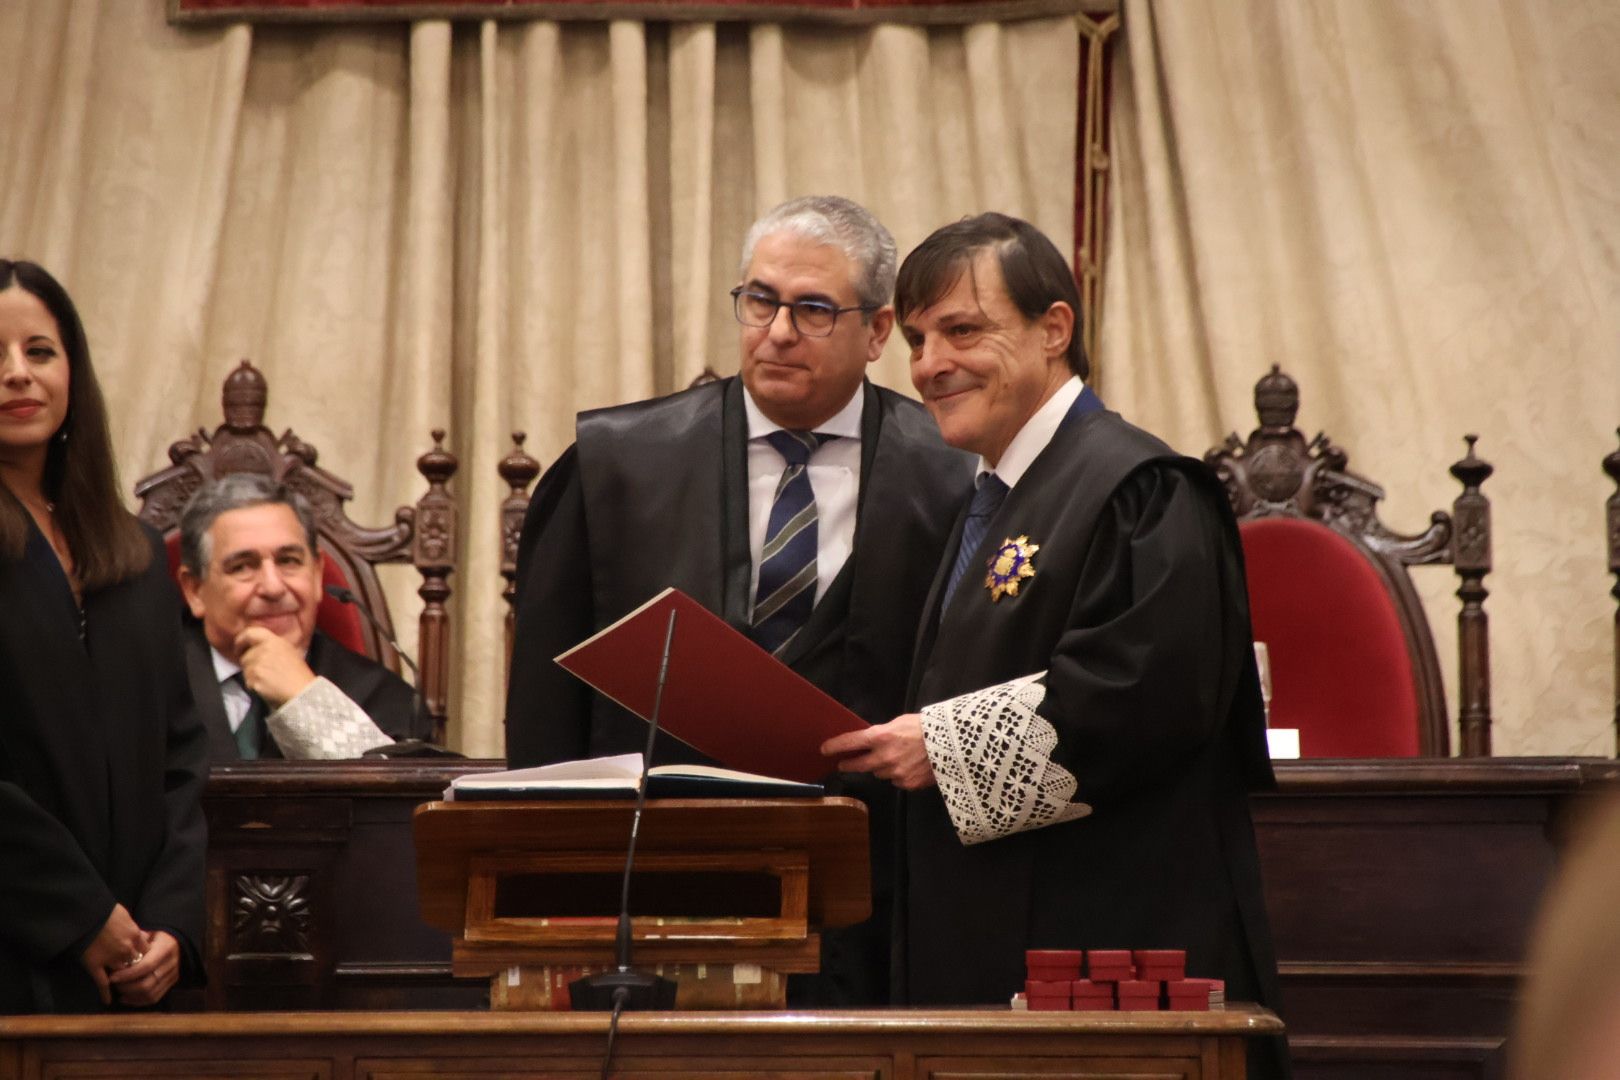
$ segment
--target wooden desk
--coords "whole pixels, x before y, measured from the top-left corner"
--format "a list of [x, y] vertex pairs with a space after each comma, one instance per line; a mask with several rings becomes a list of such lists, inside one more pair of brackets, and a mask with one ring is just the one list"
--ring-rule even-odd
[[[1573, 808], [1616, 783], [1620, 764], [1606, 759], [1457, 759], [1428, 761], [1282, 763], [1277, 792], [1254, 798], [1254, 813], [1284, 990], [1283, 1010], [1300, 1080], [1342, 1080], [1412, 1075], [1414, 1062], [1430, 1077], [1490, 1077], [1499, 1069], [1528, 931], [1542, 891], [1554, 869], [1561, 828]], [[210, 1008], [477, 1008], [487, 997], [483, 984], [451, 979], [448, 940], [418, 918], [409, 819], [415, 805], [438, 796], [454, 775], [497, 763], [263, 763], [217, 769], [204, 800], [210, 823]]]
[[1279, 763], [1279, 791], [1252, 800], [1266, 895], [1284, 989], [1280, 1012], [1288, 1026], [1297, 1077], [1313, 1080], [1366, 1080], [1379, 1077], [1498, 1077], [1528, 937], [1542, 892], [1554, 873], [1560, 840], [1571, 815], [1596, 793], [1613, 789], [1620, 763], [1605, 759], [1450, 759], [1364, 762], [1336, 761]]
[[[1242, 1080], [1245, 1039], [1281, 1031], [1275, 1015], [1252, 1009], [1202, 1013], [1019, 1013], [991, 1010], [723, 1014], [703, 1013], [628, 1014], [620, 1020], [615, 1075], [673, 1080], [768, 1078], [791, 1080], [958, 1080], [994, 1077], [1066, 1078], [1148, 1076], [1161, 1080]], [[191, 1079], [197, 1075], [266, 1078], [352, 1077], [356, 1080], [423, 1080], [427, 1077], [595, 1080], [608, 1027], [604, 1014], [354, 1013], [226, 1015], [212, 1014], [106, 1018], [0, 1017], [0, 1080], [39, 1080], [60, 1076]]]

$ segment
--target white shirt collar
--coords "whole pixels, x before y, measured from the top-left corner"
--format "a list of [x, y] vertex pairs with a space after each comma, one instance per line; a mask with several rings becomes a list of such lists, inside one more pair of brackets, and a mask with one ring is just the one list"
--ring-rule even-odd
[[[865, 384], [864, 379], [845, 406], [825, 422], [814, 427], [815, 432], [859, 440], [861, 436], [861, 422], [863, 413]], [[775, 431], [784, 430], [782, 426], [769, 419], [759, 408], [744, 386], [744, 401], [749, 440], [761, 438]]]
[[223, 683], [242, 670], [240, 666], [223, 656], [213, 645], [209, 646], [214, 669], [218, 682]]
[[1070, 409], [1083, 390], [1083, 384], [1079, 376], [1071, 376], [1030, 418], [1013, 438], [993, 469], [981, 456], [978, 466], [978, 475], [992, 472], [1010, 487], [1014, 487], [1036, 458], [1048, 445]]

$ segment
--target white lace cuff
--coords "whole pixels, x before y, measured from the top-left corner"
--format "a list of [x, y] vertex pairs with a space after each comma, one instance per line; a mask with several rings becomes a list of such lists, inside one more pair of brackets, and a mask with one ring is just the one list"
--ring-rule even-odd
[[318, 676], [314, 682], [267, 717], [266, 723], [284, 757], [291, 759], [330, 759], [357, 758], [366, 750], [395, 741], [375, 724], [363, 709], [326, 678]]
[[1050, 759], [1058, 741], [1055, 728], [1035, 711], [1046, 695], [1041, 672], [924, 707], [921, 711], [925, 746], [950, 818], [964, 844], [974, 844], [1016, 833], [1081, 818], [1091, 813], [1091, 806], [1074, 800], [1077, 784], [1074, 775]]

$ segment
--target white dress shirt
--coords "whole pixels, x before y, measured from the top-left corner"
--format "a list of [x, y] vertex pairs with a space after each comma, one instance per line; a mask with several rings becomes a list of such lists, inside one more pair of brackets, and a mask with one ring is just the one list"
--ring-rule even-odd
[[[816, 601], [823, 596], [852, 551], [858, 503], [861, 456], [861, 424], [864, 401], [864, 382], [843, 409], [813, 430], [819, 433], [840, 436], [817, 448], [807, 467], [817, 509], [818, 541]], [[744, 403], [748, 428], [748, 464], [749, 540], [751, 561], [750, 608], [758, 587], [759, 566], [776, 489], [787, 466], [782, 456], [764, 437], [783, 428], [767, 418], [744, 389]]]
[[210, 644], [210, 651], [221, 694], [226, 715], [233, 734], [240, 728], [251, 706], [251, 696], [241, 681], [233, 677], [242, 671], [240, 666], [226, 658]]
[[1052, 440], [1067, 413], [1084, 389], [1081, 379], [1074, 375], [1058, 389], [1030, 418], [1013, 438], [993, 468], [981, 457], [979, 461], [975, 485], [982, 483], [983, 474], [992, 472], [1010, 488], [1014, 487], [1038, 456]]

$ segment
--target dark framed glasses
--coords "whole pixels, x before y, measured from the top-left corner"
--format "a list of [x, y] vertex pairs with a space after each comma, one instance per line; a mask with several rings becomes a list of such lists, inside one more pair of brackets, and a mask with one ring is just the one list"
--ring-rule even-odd
[[736, 320], [741, 324], [756, 327], [768, 327], [775, 321], [779, 308], [788, 308], [790, 320], [796, 332], [804, 336], [825, 337], [833, 333], [839, 315], [854, 311], [869, 313], [879, 309], [873, 305], [858, 305], [842, 307], [820, 300], [785, 301], [773, 296], [739, 286], [731, 290]]

